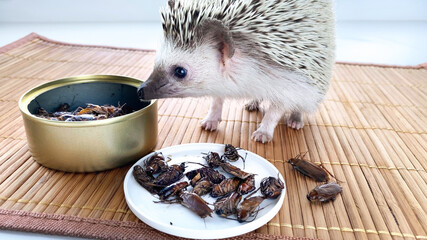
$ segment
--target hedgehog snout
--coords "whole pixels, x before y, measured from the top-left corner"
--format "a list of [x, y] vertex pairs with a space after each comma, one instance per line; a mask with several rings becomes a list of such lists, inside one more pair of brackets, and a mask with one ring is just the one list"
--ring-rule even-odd
[[144, 95], [144, 88], [146, 84], [145, 82], [143, 83], [139, 86], [139, 87], [137, 91], [138, 96], [140, 100], [145, 100]]

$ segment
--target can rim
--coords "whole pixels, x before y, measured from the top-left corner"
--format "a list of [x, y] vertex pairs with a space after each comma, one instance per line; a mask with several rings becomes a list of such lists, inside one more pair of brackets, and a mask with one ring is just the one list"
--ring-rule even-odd
[[37, 97], [46, 92], [60, 87], [77, 84], [96, 82], [103, 82], [123, 84], [135, 87], [137, 87], [144, 81], [134, 78], [117, 75], [79, 75], [50, 81], [39, 85], [25, 92], [20, 98], [18, 103], [22, 116], [35, 122], [39, 122], [43, 124], [61, 127], [76, 127], [80, 128], [85, 127], [92, 127], [112, 124], [137, 117], [143, 114], [153, 108], [157, 100], [151, 100], [149, 105], [139, 110], [125, 115], [112, 118], [93, 121], [80, 121], [72, 122], [56, 121], [38, 117], [30, 113], [28, 109], [28, 104]]

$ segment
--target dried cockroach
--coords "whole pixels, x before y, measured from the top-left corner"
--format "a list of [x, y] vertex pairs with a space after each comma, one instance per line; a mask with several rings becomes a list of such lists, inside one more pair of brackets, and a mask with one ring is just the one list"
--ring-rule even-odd
[[304, 175], [313, 179], [318, 182], [326, 182], [330, 179], [329, 178], [328, 172], [332, 177], [333, 175], [329, 173], [323, 166], [314, 164], [311, 162], [304, 159], [305, 154], [303, 155], [299, 154], [295, 157], [288, 160], [288, 163], [290, 163], [294, 169], [295, 169]]
[[60, 104], [60, 105], [56, 110], [56, 112], [70, 112], [70, 105], [67, 103], [62, 103], [64, 104]]
[[214, 204], [214, 211], [219, 215], [222, 217], [226, 217], [230, 215], [235, 214], [237, 209], [237, 206], [241, 199], [242, 198], [240, 194], [236, 192], [227, 197], [221, 198], [219, 198]]
[[192, 192], [198, 194], [196, 195], [202, 196], [208, 193], [212, 190], [212, 182], [207, 179], [208, 178], [204, 178], [197, 181], [197, 182], [194, 187], [193, 186]]
[[179, 199], [179, 203], [188, 208], [202, 218], [204, 218], [208, 216], [211, 216], [212, 210], [202, 198], [198, 195], [194, 193], [185, 191], [182, 191], [178, 193]]
[[169, 166], [167, 170], [161, 173], [154, 179], [153, 184], [163, 186], [167, 186], [174, 183], [179, 180], [184, 176], [185, 167], [185, 163], [181, 163], [180, 165], [173, 165]]
[[208, 167], [205, 167], [197, 169], [187, 172], [186, 175], [188, 179], [193, 179], [199, 172], [201, 176], [203, 178], [208, 178], [212, 183], [217, 184], [222, 182], [225, 178], [225, 176], [220, 173], [212, 168]]
[[159, 191], [153, 186], [152, 181], [154, 180], [153, 176], [148, 174], [141, 166], [137, 165], [136, 165], [133, 170], [133, 175], [136, 181], [143, 187], [151, 193], [156, 193]]
[[238, 193], [242, 195], [246, 194], [253, 191], [256, 187], [255, 186], [255, 175], [251, 175], [242, 182], [239, 186], [237, 190]]
[[163, 189], [158, 193], [159, 197], [161, 200], [165, 200], [172, 196], [176, 195], [176, 194], [182, 190], [186, 189], [189, 184], [187, 183], [189, 182], [183, 181], [185, 182], [180, 182], [167, 187]]
[[190, 185], [194, 187], [198, 182], [198, 181], [202, 179], [202, 177], [200, 173], [197, 173], [190, 181]]
[[253, 175], [254, 174], [252, 174], [245, 172], [239, 168], [235, 166], [230, 164], [230, 163], [225, 162], [220, 165], [222, 169], [226, 172], [231, 174], [234, 176], [239, 178], [243, 180]]
[[78, 121], [91, 121], [96, 120], [96, 118], [95, 116], [90, 114], [78, 115], [73, 115], [65, 114], [58, 117], [58, 120], [67, 122]]
[[79, 107], [71, 113], [70, 111], [70, 107], [68, 103], [64, 103], [59, 106], [55, 112], [51, 113], [48, 112], [42, 108], [39, 108], [37, 111], [36, 116], [44, 118], [51, 120], [62, 121], [86, 121], [99, 120], [119, 116], [127, 114], [133, 112], [133, 110], [125, 104], [117, 107], [110, 105], [98, 106], [100, 105], [92, 104], [88, 103], [86, 108]]
[[146, 160], [144, 161], [144, 165], [145, 171], [146, 171], [151, 174], [156, 174], [160, 172], [165, 171], [168, 169], [168, 166], [162, 153], [155, 152], [153, 155]]
[[36, 114], [38, 117], [49, 118], [50, 116], [49, 112], [43, 108], [39, 107], [38, 109], [37, 107], [37, 112]]
[[217, 152], [210, 152], [206, 154], [207, 155], [203, 157], [211, 168], [215, 168], [219, 167], [222, 162], [223, 164], [223, 161], [220, 156]]
[[267, 177], [262, 180], [260, 185], [261, 191], [262, 194], [267, 198], [275, 199], [276, 198], [279, 196], [280, 196], [282, 189], [284, 189], [284, 183], [279, 179], [279, 175], [277, 178], [271, 177]]
[[226, 144], [225, 147], [225, 151], [222, 157], [229, 161], [233, 161], [232, 162], [239, 160], [241, 158], [243, 161], [244, 162], [245, 160], [238, 152], [236, 148], [230, 144]]
[[236, 191], [240, 183], [240, 179], [238, 178], [230, 178], [222, 181], [221, 183], [213, 185], [212, 190], [210, 194], [213, 197], [219, 197], [224, 196], [233, 192]]
[[342, 187], [336, 183], [335, 182], [332, 182], [325, 184], [315, 187], [307, 196], [308, 201], [313, 201], [326, 202], [330, 200], [335, 200], [337, 194], [338, 194], [342, 191]]
[[254, 216], [254, 214], [256, 210], [263, 201], [264, 201], [265, 197], [259, 196], [254, 196], [256, 197], [245, 198], [243, 202], [237, 207], [237, 213], [236, 211], [237, 220], [240, 222], [244, 222], [250, 217]]

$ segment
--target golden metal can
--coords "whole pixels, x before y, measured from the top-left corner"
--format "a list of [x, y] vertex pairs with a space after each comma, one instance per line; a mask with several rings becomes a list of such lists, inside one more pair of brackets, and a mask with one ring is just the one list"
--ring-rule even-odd
[[[71, 172], [89, 172], [106, 170], [125, 165], [137, 160], [152, 150], [156, 144], [158, 131], [157, 110], [157, 101], [140, 101], [137, 94], [137, 89], [141, 81], [133, 78], [109, 75], [89, 75], [65, 78], [45, 83], [30, 90], [21, 97], [18, 104], [23, 117], [29, 148], [34, 160], [42, 165], [53, 169]], [[50, 112], [54, 112], [61, 103], [68, 103], [71, 109], [75, 109], [80, 106], [84, 106], [88, 103], [100, 105], [109, 104], [109, 105], [126, 104], [136, 111], [125, 115], [101, 120], [74, 122], [67, 122], [50, 120], [38, 117], [34, 115], [40, 106]]]

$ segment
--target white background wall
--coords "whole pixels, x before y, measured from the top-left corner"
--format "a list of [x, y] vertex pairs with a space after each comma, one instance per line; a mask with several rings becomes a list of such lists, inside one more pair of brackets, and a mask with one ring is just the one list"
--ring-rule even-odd
[[[158, 9], [165, 4], [166, 0], [0, 0], [0, 22], [5, 23], [40, 22], [44, 23], [49, 22], [61, 23], [66, 22], [124, 22], [147, 21], [159, 21]], [[336, 4], [337, 16], [338, 21], [370, 21], [374, 20], [408, 21], [416, 21], [427, 20], [427, 0], [335, 0]]]

